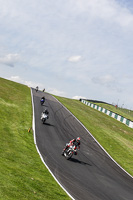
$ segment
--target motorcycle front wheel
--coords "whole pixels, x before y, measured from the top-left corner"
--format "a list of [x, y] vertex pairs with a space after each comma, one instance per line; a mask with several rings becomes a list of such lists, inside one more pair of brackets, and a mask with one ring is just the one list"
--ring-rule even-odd
[[64, 152], [64, 155], [67, 160], [69, 160], [72, 156], [73, 155], [71, 151], [67, 151], [69, 152]]

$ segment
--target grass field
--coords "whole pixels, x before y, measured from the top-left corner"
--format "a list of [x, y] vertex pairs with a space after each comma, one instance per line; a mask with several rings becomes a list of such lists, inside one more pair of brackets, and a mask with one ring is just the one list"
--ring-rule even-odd
[[54, 200], [65, 200], [70, 199], [66, 194], [56, 182], [42, 162], [36, 150], [33, 139], [33, 135], [32, 131], [28, 133], [28, 129], [32, 126], [32, 113], [31, 96], [30, 89], [26, 86], [13, 82], [0, 78], [0, 139], [1, 143], [0, 148], [0, 200]]
[[77, 100], [75, 100], [54, 96], [63, 104], [78, 118], [91, 133], [98, 141], [111, 156], [129, 173], [133, 176], [133, 129], [128, 127], [115, 119], [112, 118], [103, 113], [96, 110], [84, 104]]

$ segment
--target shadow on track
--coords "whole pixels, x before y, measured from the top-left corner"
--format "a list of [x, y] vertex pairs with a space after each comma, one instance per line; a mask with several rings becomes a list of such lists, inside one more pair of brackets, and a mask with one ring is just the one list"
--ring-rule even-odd
[[68, 161], [70, 161], [84, 165], [86, 165], [93, 166], [91, 164], [84, 162], [74, 158], [72, 158]]
[[47, 105], [43, 104], [40, 106], [45, 107], [49, 107]]
[[49, 123], [46, 123], [46, 121], [43, 125], [51, 126], [55, 126]]

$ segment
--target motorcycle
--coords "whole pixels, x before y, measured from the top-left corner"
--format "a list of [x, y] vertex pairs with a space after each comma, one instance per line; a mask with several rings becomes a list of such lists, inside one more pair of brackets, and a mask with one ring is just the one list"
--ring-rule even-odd
[[35, 90], [36, 90], [36, 93], [38, 91], [39, 87], [37, 86]]
[[43, 105], [45, 101], [45, 99], [41, 99], [40, 101], [41, 105]]
[[72, 158], [73, 155], [77, 155], [77, 149], [75, 145], [73, 145], [71, 146], [66, 149], [62, 151], [62, 155], [68, 160], [71, 158]]
[[49, 117], [46, 113], [42, 113], [41, 118], [43, 125], [45, 122]]

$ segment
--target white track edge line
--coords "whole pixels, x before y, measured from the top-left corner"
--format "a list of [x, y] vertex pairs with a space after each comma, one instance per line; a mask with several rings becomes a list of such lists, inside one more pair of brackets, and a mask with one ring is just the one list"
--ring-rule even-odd
[[67, 194], [72, 200], [75, 200], [68, 192], [61, 184], [54, 175], [45, 162], [38, 148], [36, 141], [35, 126], [35, 121], [34, 108], [34, 104], [33, 99], [32, 88], [31, 90], [32, 103], [33, 117], [32, 122], [32, 126], [34, 137], [34, 143], [36, 147], [38, 153], [43, 163], [46, 167], [55, 180], [59, 185]]
[[132, 178], [133, 178], [133, 176], [130, 174], [117, 163], [110, 155], [101, 145], [96, 139], [89, 131], [76, 117], [77, 116], [74, 116], [75, 115], [71, 112], [60, 102], [53, 96], [66, 110], [73, 115], [73, 117], [82, 125], [91, 136], [103, 150], [112, 160], [113, 161], [118, 165], [116, 166], [118, 166], [127, 174]]

